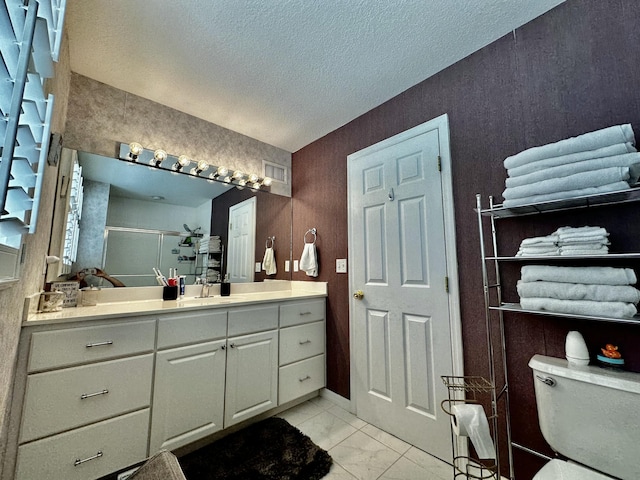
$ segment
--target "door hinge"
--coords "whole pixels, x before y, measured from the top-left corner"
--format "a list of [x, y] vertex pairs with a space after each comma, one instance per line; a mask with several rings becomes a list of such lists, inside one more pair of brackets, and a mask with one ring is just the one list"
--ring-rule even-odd
[[449, 277], [447, 276], [445, 276], [445, 289], [446, 293], [449, 293]]
[[442, 172], [442, 161], [441, 156], [438, 155], [437, 160], [437, 165], [438, 171]]

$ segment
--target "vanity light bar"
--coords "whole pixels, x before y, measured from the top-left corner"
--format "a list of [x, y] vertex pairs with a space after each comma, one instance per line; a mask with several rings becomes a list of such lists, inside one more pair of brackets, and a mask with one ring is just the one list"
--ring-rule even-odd
[[[210, 181], [218, 181], [241, 188], [247, 187], [256, 190], [263, 188], [271, 187], [272, 179], [268, 177], [261, 177], [254, 173], [245, 173], [239, 170], [232, 171], [223, 166], [214, 166], [203, 160], [196, 161], [183, 154], [178, 157], [170, 155], [163, 149], [150, 150], [146, 149], [138, 142], [121, 143], [118, 158], [123, 161], [134, 163], [146, 164], [150, 167], [206, 179]], [[192, 168], [188, 168], [192, 163], [195, 164]], [[212, 171], [208, 175], [202, 173]]]

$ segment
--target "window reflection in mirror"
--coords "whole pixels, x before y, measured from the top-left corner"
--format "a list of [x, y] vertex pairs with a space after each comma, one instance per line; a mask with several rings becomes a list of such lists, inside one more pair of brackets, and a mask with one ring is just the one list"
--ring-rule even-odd
[[[74, 238], [61, 225], [63, 216], [66, 224], [70, 209], [69, 196], [57, 195], [50, 249], [50, 255], [67, 255], [70, 251], [76, 254], [68, 267], [49, 268], [47, 281], [64, 278], [68, 275], [86, 268], [99, 268], [128, 286], [158, 285], [153, 268], [160, 268], [165, 276], [169, 274], [169, 268], [177, 269], [179, 275], [187, 275], [187, 284], [193, 283], [197, 277], [204, 277], [211, 281], [217, 281], [223, 278], [226, 262], [229, 208], [251, 197], [256, 197], [256, 228], [254, 253], [248, 257], [254, 262], [260, 262], [263, 257], [266, 237], [276, 236], [277, 273], [268, 276], [264, 271], [257, 272], [247, 280], [281, 279], [290, 280], [290, 273], [284, 271], [284, 261], [291, 258], [291, 198], [267, 192], [255, 192], [248, 188], [241, 190], [233, 186], [155, 169], [146, 165], [134, 164], [111, 158], [63, 149], [59, 186], [71, 181], [73, 168], [62, 169], [64, 159], [72, 164], [75, 156], [82, 173], [82, 198], [77, 231], [77, 248], [69, 247], [64, 251], [64, 238]], [[86, 276], [87, 284], [108, 287], [112, 285], [99, 277]], [[208, 242], [210, 237], [221, 246], [220, 252], [210, 251]]]

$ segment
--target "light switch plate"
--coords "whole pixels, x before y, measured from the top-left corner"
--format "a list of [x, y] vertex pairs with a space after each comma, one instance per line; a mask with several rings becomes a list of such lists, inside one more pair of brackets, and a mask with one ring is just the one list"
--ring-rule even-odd
[[284, 268], [285, 272], [289, 272], [290, 270], [290, 262], [289, 260], [285, 260], [285, 266]]
[[336, 273], [347, 273], [347, 259], [336, 259]]
[[298, 272], [299, 270], [299, 262], [298, 260], [294, 260], [293, 265], [293, 270], [294, 272]]
[[256, 262], [255, 265], [255, 273], [259, 273], [261, 270], [261, 262]]

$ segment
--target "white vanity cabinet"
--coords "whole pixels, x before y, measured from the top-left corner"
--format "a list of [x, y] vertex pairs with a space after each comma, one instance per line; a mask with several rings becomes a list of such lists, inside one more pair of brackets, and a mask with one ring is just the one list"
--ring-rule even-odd
[[22, 329], [9, 425], [9, 433], [2, 471], [2, 480], [94, 480], [142, 461], [161, 449], [174, 450], [261, 414], [272, 412], [325, 386], [325, 296], [299, 300], [270, 298], [233, 305], [192, 308], [177, 305], [141, 313], [106, 315], [96, 318], [77, 310], [79, 318], [29, 324]]
[[284, 404], [290, 401], [324, 387], [326, 383], [325, 350], [325, 299], [300, 302], [293, 302], [282, 304], [280, 308], [280, 316], [279, 385], [279, 404]]
[[222, 429], [223, 424], [226, 359], [227, 310], [206, 310], [192, 313], [162, 316], [158, 322], [158, 346], [154, 384], [153, 408], [150, 437], [150, 452], [154, 453], [161, 449], [173, 450]]
[[225, 428], [236, 424], [278, 406], [278, 327], [279, 311], [277, 303], [258, 307], [233, 309], [229, 311], [229, 336], [227, 346], [227, 371], [225, 405]]
[[[33, 332], [23, 332], [23, 343], [28, 346], [20, 352], [19, 363], [24, 369], [18, 369], [16, 388], [23, 396], [15, 475], [16, 480], [76, 479], [83, 480], [98, 478], [120, 468], [143, 460], [147, 454], [146, 444], [150, 408], [156, 318], [133, 318], [125, 322], [114, 321], [104, 325], [82, 325], [75, 327], [46, 328]], [[12, 410], [12, 430], [17, 424]]]

